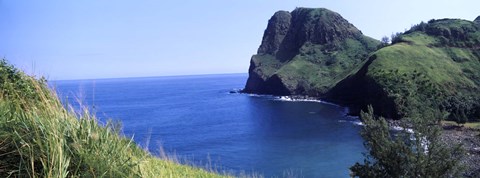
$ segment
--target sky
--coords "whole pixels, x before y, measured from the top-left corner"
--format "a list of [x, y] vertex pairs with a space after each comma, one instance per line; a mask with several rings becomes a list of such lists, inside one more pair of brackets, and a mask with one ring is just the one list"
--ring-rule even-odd
[[402, 32], [415, 24], [432, 19], [453, 18], [472, 20], [480, 15], [480, 0], [426, 0], [420, 1], [408, 0], [396, 1], [364, 0], [360, 1], [348, 0], [205, 0], [110, 0], [0, 0], [0, 56], [31, 75], [44, 76], [50, 80], [86, 79], [209, 74], [234, 73], [247, 73], [251, 56], [256, 53], [269, 19], [277, 10], [291, 11], [298, 7], [323, 7], [337, 12], [368, 36], [378, 39], [396, 32]]

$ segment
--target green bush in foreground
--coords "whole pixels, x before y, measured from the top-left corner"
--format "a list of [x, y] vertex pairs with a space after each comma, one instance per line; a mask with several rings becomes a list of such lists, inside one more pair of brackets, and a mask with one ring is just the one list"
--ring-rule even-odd
[[85, 108], [81, 114], [65, 109], [56, 96], [47, 86], [45, 80], [37, 80], [19, 71], [2, 60], [0, 64], [0, 177], [221, 177], [220, 175], [197, 168], [181, 165], [173, 161], [154, 157], [127, 139], [119, 135], [119, 129], [117, 125], [110, 122], [101, 127], [97, 122], [95, 116], [91, 114]]
[[[366, 157], [363, 164], [357, 163], [350, 168], [353, 177], [409, 177], [428, 178], [451, 177], [459, 177], [463, 167], [459, 164], [464, 153], [460, 145], [446, 145], [440, 139], [441, 130], [437, 122], [433, 121], [435, 119], [429, 119], [407, 118], [409, 125], [401, 126], [404, 128], [410, 127], [412, 130], [403, 129], [393, 136], [386, 121], [384, 118], [375, 118], [373, 114], [373, 110], [370, 105], [368, 113], [361, 112], [361, 117], [365, 125], [360, 135], [365, 139], [365, 145], [369, 153], [365, 155]], [[433, 116], [433, 118], [441, 118], [441, 116]]]

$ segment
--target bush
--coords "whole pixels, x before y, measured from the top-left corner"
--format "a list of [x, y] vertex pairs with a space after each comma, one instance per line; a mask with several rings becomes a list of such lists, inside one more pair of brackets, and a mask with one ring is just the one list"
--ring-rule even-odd
[[402, 41], [401, 39], [401, 35], [404, 33], [398, 32], [396, 33], [392, 33], [391, 38], [391, 44], [394, 44]]
[[[363, 164], [357, 162], [355, 165], [350, 168], [353, 177], [452, 177], [458, 177], [462, 169], [459, 160], [464, 155], [463, 151], [459, 145], [449, 146], [445, 145], [440, 139], [440, 129], [437, 122], [431, 122], [436, 119], [403, 118], [409, 122], [411, 130], [407, 129], [407, 124], [402, 125], [403, 129], [396, 134], [392, 134], [385, 119], [374, 117], [372, 107], [370, 106], [367, 113], [362, 112], [361, 117], [365, 125], [361, 132], [361, 134], [365, 141], [364, 145], [368, 151], [364, 160]], [[436, 118], [443, 114], [439, 114]]]

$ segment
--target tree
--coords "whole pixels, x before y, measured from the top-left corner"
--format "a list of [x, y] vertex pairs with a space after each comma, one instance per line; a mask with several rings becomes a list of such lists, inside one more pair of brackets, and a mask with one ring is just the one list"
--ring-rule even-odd
[[378, 49], [388, 46], [390, 44], [390, 40], [389, 37], [385, 36], [381, 38], [381, 43], [377, 46], [377, 50]]
[[468, 122], [468, 117], [466, 113], [465, 115], [465, 109], [459, 108], [457, 108], [455, 112], [453, 114], [453, 118], [455, 118], [455, 122], [462, 127], [463, 127], [464, 124]]
[[387, 45], [391, 42], [390, 41], [389, 37], [385, 36], [381, 38], [381, 43], [385, 45]]
[[391, 44], [393, 44], [397, 43], [401, 41], [401, 35], [404, 33], [398, 32], [396, 33], [392, 33], [391, 38]]
[[[383, 118], [376, 118], [373, 114], [373, 109], [369, 105], [368, 113], [362, 112], [361, 117], [365, 125], [360, 134], [365, 140], [364, 144], [369, 153], [365, 154], [364, 164], [357, 163], [350, 168], [353, 177], [452, 177], [456, 177], [460, 174], [462, 167], [459, 162], [464, 153], [460, 145], [447, 146], [440, 139], [441, 130], [438, 124], [438, 120], [432, 118], [440, 118], [441, 113], [429, 118], [419, 119], [418, 117], [404, 118], [407, 122], [411, 129], [403, 129], [393, 135], [388, 126], [387, 121]], [[402, 124], [402, 128], [407, 128], [407, 124]]]

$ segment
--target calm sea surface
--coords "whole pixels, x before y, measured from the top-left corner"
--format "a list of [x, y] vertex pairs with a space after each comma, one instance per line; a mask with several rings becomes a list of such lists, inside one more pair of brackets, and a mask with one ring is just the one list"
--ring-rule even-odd
[[362, 126], [355, 125], [356, 119], [345, 116], [345, 108], [320, 102], [300, 102], [286, 101], [273, 97], [231, 93], [229, 91], [243, 88], [247, 78], [247, 74], [231, 74], [227, 75], [214, 75], [138, 78], [61, 81], [50, 82], [57, 90], [61, 98], [76, 106], [79, 99], [84, 104], [95, 108], [97, 115], [103, 123], [110, 118], [122, 122], [124, 135], [131, 137], [143, 147], [147, 147], [154, 154], [158, 154], [161, 147], [168, 154], [173, 154], [191, 164], [216, 168], [220, 171], [224, 171], [237, 174], [242, 172], [260, 174], [268, 177], [275, 176], [294, 175], [300, 177], [348, 177], [349, 172], [348, 168], [356, 162], [363, 160], [362, 154], [364, 150], [361, 138], [358, 133]]

